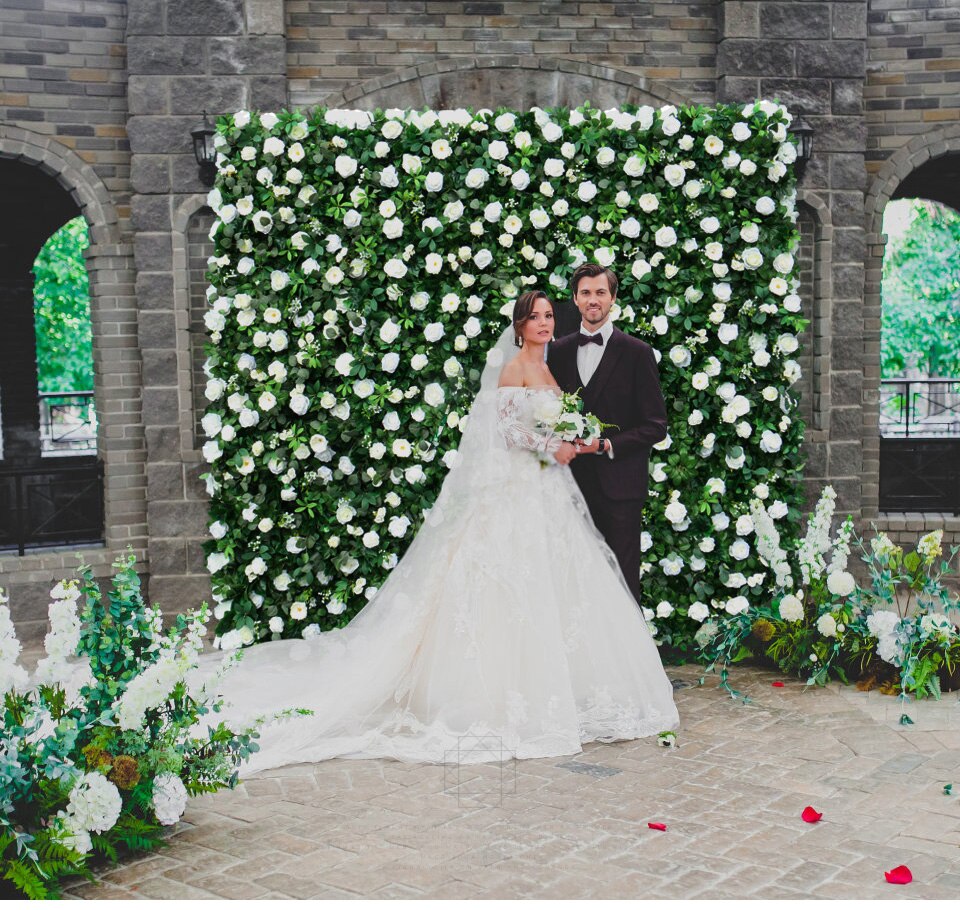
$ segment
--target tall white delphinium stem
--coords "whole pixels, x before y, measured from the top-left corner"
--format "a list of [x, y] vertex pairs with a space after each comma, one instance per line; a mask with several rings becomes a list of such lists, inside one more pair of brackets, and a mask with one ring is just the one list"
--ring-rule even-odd
[[824, 554], [830, 549], [830, 529], [835, 508], [836, 494], [832, 486], [827, 485], [824, 490], [808, 523], [807, 532], [799, 548], [798, 556], [804, 585], [808, 585], [811, 580], [821, 579], [826, 569]]

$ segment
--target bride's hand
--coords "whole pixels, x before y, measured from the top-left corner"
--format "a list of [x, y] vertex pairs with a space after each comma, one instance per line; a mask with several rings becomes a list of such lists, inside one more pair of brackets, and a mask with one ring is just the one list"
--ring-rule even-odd
[[564, 441], [554, 455], [555, 460], [560, 464], [567, 465], [575, 458], [578, 453], [576, 448], [573, 443]]
[[574, 441], [575, 448], [578, 454], [595, 454], [599, 449], [599, 438], [594, 439], [591, 443], [586, 443], [583, 439], [579, 438]]

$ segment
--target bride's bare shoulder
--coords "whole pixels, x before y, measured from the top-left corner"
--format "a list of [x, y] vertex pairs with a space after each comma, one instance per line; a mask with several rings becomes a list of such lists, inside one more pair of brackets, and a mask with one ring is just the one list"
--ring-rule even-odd
[[504, 365], [501, 371], [498, 382], [498, 387], [513, 386], [524, 386], [524, 378], [522, 365], [515, 356], [514, 358]]

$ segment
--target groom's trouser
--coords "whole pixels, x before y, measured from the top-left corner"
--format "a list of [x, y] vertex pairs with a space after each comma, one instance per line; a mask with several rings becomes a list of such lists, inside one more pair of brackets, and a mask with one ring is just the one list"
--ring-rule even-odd
[[577, 478], [595, 525], [616, 557], [627, 584], [637, 603], [641, 603], [640, 586], [641, 547], [640, 543], [643, 503], [641, 499], [612, 499], [605, 494], [595, 473], [590, 472]]

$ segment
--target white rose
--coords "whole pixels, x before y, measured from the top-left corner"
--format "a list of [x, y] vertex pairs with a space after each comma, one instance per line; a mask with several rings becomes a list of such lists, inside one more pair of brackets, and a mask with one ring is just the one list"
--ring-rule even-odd
[[427, 341], [431, 343], [436, 343], [445, 334], [445, 330], [443, 324], [434, 322], [427, 325], [424, 329], [424, 336]]
[[443, 388], [437, 383], [431, 383], [425, 387], [423, 393], [424, 400], [429, 406], [436, 407], [443, 403], [445, 399], [445, 394]]
[[664, 226], [656, 230], [655, 241], [658, 247], [668, 247], [674, 245], [678, 239], [675, 231], [672, 227]]
[[488, 172], [485, 169], [477, 167], [469, 170], [465, 178], [465, 183], [468, 188], [473, 189], [477, 189], [483, 186], [489, 178]]
[[762, 215], [770, 215], [775, 211], [776, 205], [773, 199], [768, 196], [761, 196], [757, 201], [755, 205], [756, 211]]
[[635, 178], [643, 175], [646, 166], [642, 159], [635, 154], [627, 158], [623, 168], [625, 173], [629, 176]]
[[578, 197], [581, 201], [588, 202], [596, 196], [598, 190], [596, 186], [593, 182], [588, 180], [589, 181], [584, 181], [578, 186], [577, 193]]
[[357, 170], [357, 161], [353, 158], [347, 155], [338, 155], [334, 163], [335, 169], [340, 176], [345, 178], [354, 174]]
[[680, 186], [684, 181], [686, 177], [686, 171], [680, 164], [668, 164], [664, 169], [664, 178], [668, 184], [675, 187]]

